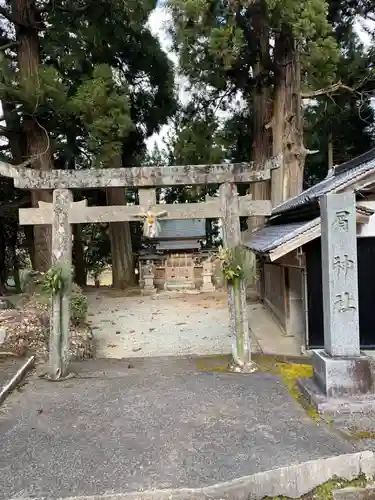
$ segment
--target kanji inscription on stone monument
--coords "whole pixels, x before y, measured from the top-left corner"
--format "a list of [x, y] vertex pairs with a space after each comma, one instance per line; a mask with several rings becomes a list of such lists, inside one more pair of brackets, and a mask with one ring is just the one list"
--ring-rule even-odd
[[354, 310], [356, 309], [355, 300], [353, 296], [354, 295], [349, 292], [345, 292], [336, 295], [336, 300], [334, 305], [337, 307], [337, 311], [340, 312], [345, 312], [350, 310]]
[[349, 224], [348, 217], [350, 214], [350, 212], [346, 210], [338, 210], [335, 215], [334, 226], [342, 231], [347, 232], [348, 230]]
[[347, 277], [349, 271], [353, 270], [354, 268], [354, 261], [346, 254], [342, 255], [344, 256], [339, 255], [335, 256], [333, 262], [333, 267], [339, 277], [341, 272], [342, 273]]
[[360, 355], [359, 341], [358, 288], [357, 263], [356, 215], [355, 194], [347, 193], [326, 195], [321, 200], [321, 232], [322, 254], [322, 273], [323, 293], [325, 351], [332, 356], [356, 356]]

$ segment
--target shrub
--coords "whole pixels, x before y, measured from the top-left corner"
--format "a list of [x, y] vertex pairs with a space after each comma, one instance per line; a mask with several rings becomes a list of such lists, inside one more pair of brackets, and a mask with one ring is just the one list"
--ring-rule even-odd
[[75, 324], [80, 324], [85, 322], [87, 316], [88, 304], [87, 297], [83, 294], [81, 289], [77, 285], [73, 284], [70, 303], [71, 309], [71, 321]]

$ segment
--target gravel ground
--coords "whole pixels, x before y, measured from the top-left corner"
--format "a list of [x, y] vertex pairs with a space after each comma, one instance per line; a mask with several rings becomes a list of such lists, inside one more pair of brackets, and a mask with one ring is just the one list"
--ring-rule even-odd
[[228, 329], [228, 309], [226, 295], [220, 292], [214, 295], [202, 294], [181, 294], [175, 295], [159, 294], [155, 296], [125, 296], [106, 289], [99, 291], [92, 291], [88, 292], [89, 306], [89, 320], [94, 332], [96, 343], [96, 357], [117, 358], [118, 359], [132, 357], [230, 354], [232, 342]]

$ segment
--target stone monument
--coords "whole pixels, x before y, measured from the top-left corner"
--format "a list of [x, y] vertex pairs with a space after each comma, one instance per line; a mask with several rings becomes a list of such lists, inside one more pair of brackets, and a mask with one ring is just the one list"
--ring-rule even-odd
[[299, 385], [303, 394], [320, 412], [342, 410], [354, 411], [354, 406], [363, 411], [364, 407], [371, 407], [374, 384], [370, 359], [360, 352], [357, 256], [356, 207], [355, 196], [353, 192], [346, 193], [325, 195], [320, 199], [321, 219], [322, 288], [323, 292], [324, 331], [324, 350], [313, 350], [313, 380], [299, 380]]
[[155, 272], [155, 267], [153, 262], [149, 260], [148, 260], [145, 266], [144, 267], [144, 273], [143, 277], [144, 281], [144, 286], [142, 290], [142, 293], [147, 295], [154, 294], [157, 292], [156, 288], [154, 284]]
[[203, 265], [202, 276], [202, 280], [203, 280], [201, 288], [201, 292], [214, 292], [215, 290], [215, 286], [214, 286], [212, 281], [213, 271], [213, 263], [211, 258], [209, 258], [204, 260]]

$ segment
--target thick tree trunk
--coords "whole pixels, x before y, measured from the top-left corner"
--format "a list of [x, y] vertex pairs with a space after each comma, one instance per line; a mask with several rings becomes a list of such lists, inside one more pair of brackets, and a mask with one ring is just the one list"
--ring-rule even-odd
[[32, 268], [36, 270], [35, 261], [35, 251], [34, 238], [34, 234], [33, 227], [31, 226], [24, 226], [25, 240], [25, 245], [28, 251]]
[[[3, 114], [8, 132], [7, 137], [9, 142], [9, 146], [13, 161], [16, 164], [21, 164], [25, 157], [24, 150], [25, 152], [25, 144], [21, 126], [20, 124], [19, 117], [15, 108], [7, 99], [2, 101]], [[18, 260], [16, 251], [18, 232], [19, 232], [18, 215], [17, 213], [15, 224], [13, 228], [12, 239], [12, 258], [14, 273], [14, 278], [16, 290], [20, 291], [19, 271], [18, 266]], [[29, 253], [31, 262], [33, 263], [33, 259], [34, 253], [32, 247], [27, 246]], [[32, 229], [29, 225], [24, 228], [25, 239], [27, 244], [29, 241], [26, 229], [27, 227], [32, 233]]]
[[[41, 18], [33, 0], [12, 0], [12, 14], [18, 21], [16, 25], [17, 55], [20, 81], [25, 88], [29, 87], [37, 91], [39, 84], [40, 50], [38, 32], [38, 26], [41, 27]], [[52, 166], [52, 156], [48, 133], [40, 124], [36, 117], [38, 105], [37, 96], [34, 103], [27, 103], [33, 108], [33, 113], [26, 115], [23, 121], [23, 129], [26, 140], [26, 156], [36, 158], [33, 167], [40, 170], [50, 170]], [[36, 270], [45, 271], [50, 267], [51, 255], [51, 232], [49, 226], [34, 226], [34, 262]], [[37, 207], [39, 201], [52, 201], [51, 193], [42, 190], [32, 192], [32, 206]]]
[[272, 173], [272, 202], [276, 205], [289, 198], [297, 195], [303, 190], [303, 177], [306, 152], [303, 142], [303, 127], [301, 97], [301, 69], [298, 49], [291, 35], [281, 34], [275, 39], [275, 78], [272, 125], [273, 147], [273, 155], [283, 154], [283, 166]]
[[[112, 264], [112, 286], [116, 289], [124, 289], [135, 284], [135, 278], [133, 261], [132, 244], [130, 226], [130, 222], [118, 222], [109, 224], [111, 246]], [[107, 205], [125, 205], [125, 192], [124, 188], [111, 188], [107, 190]]]
[[[272, 133], [266, 127], [270, 120], [272, 110], [270, 108], [270, 92], [268, 83], [265, 81], [268, 76], [269, 44], [269, 30], [266, 23], [266, 14], [260, 3], [258, 12], [254, 13], [253, 20], [258, 37], [257, 63], [253, 66], [254, 78], [256, 82], [253, 93], [253, 143], [252, 147], [253, 155], [253, 159], [260, 167], [270, 157], [272, 140]], [[252, 194], [254, 200], [267, 200], [270, 196], [270, 181], [255, 183], [250, 185], [249, 193]], [[251, 217], [248, 222], [250, 232], [264, 224], [264, 217]]]
[[[30, 120], [26, 128], [26, 133], [28, 141], [28, 156], [41, 155], [39, 160], [35, 162], [35, 168], [42, 170], [50, 170], [52, 163], [52, 158], [48, 151], [48, 138], [46, 134], [35, 122]], [[51, 264], [51, 226], [36, 225], [34, 228], [34, 265], [36, 270], [44, 272], [50, 268]], [[39, 201], [52, 202], [52, 193], [45, 190], [36, 190], [31, 193], [32, 207], [38, 207]]]
[[4, 227], [5, 227], [4, 221], [0, 220], [0, 296], [6, 292], [6, 288], [5, 283], [7, 278], [6, 259], [6, 239]]
[[73, 224], [73, 245], [74, 267], [74, 280], [77, 285], [81, 287], [86, 286], [86, 282], [87, 276], [84, 252], [84, 243], [82, 239], [82, 226], [79, 224]]

